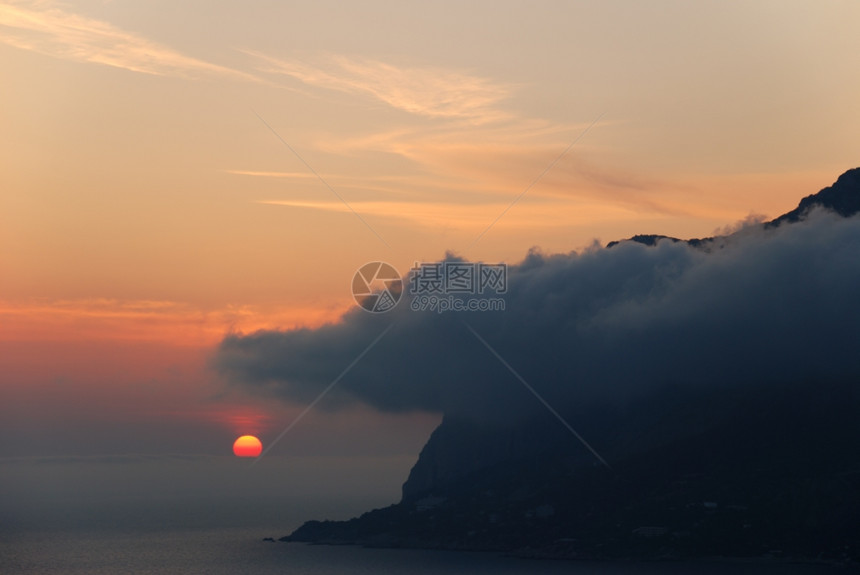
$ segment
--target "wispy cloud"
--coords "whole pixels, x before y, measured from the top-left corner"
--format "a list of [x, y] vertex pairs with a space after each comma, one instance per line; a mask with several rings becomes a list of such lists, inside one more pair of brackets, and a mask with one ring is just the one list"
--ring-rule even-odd
[[261, 64], [258, 68], [261, 72], [291, 77], [309, 85], [347, 93], [369, 95], [397, 109], [421, 116], [467, 120], [473, 123], [484, 123], [510, 118], [509, 114], [498, 107], [498, 103], [509, 95], [510, 88], [486, 78], [462, 72], [433, 67], [405, 67], [374, 60], [337, 56], [328, 57], [317, 66], [294, 59], [280, 59], [249, 49], [246, 53], [257, 58]]
[[183, 302], [167, 301], [98, 299], [53, 300], [35, 298], [19, 301], [0, 300], [0, 341], [78, 341], [93, 340], [156, 341], [193, 346], [208, 345], [231, 331], [251, 331], [285, 325], [318, 325], [336, 318], [343, 310], [343, 303], [324, 307], [278, 306], [230, 305], [212, 308], [204, 308]]
[[72, 61], [95, 63], [151, 75], [191, 77], [205, 75], [215, 75], [247, 80], [257, 80], [251, 75], [185, 55], [177, 51], [103, 21], [66, 11], [50, 1], [29, 0], [25, 1], [0, 3], [0, 41], [18, 48]]
[[[351, 203], [356, 210], [364, 215], [392, 219], [437, 229], [443, 227], [474, 231], [483, 229], [496, 214], [508, 204], [498, 201], [468, 204], [452, 202], [438, 202], [364, 201]], [[641, 217], [641, 212], [617, 206], [609, 206], [594, 202], [548, 201], [531, 205], [529, 209], [517, 217], [502, 223], [503, 227], [514, 228], [525, 228], [561, 226], [569, 226], [578, 222], [582, 223], [609, 220], [626, 220]], [[287, 200], [263, 200], [256, 202], [261, 204], [339, 213], [349, 213], [348, 209], [339, 203], [331, 202]]]
[[224, 173], [235, 175], [262, 177], [285, 179], [309, 179], [316, 177], [310, 173], [292, 172], [266, 171], [238, 170], [224, 170]]
[[[321, 88], [355, 96], [367, 96], [396, 110], [408, 112], [412, 117], [405, 117], [379, 131], [363, 134], [317, 133], [314, 148], [336, 156], [364, 157], [370, 166], [376, 161], [387, 162], [393, 155], [404, 159], [414, 172], [403, 182], [413, 194], [413, 200], [431, 202], [421, 205], [423, 222], [451, 221], [441, 213], [493, 210], [486, 197], [498, 198], [499, 194], [518, 195], [589, 123], [559, 123], [524, 115], [504, 105], [515, 84], [439, 67], [402, 66], [376, 60], [339, 55], [312, 55], [301, 59], [277, 57], [251, 50], [243, 51], [257, 60], [256, 71], [262, 75], [288, 77], [312, 88]], [[619, 214], [634, 209], [644, 213], [664, 215], [688, 214], [683, 202], [659, 201], [655, 198], [666, 188], [666, 183], [642, 173], [606, 168], [607, 148], [588, 141], [578, 143], [575, 153], [567, 154], [530, 193], [530, 197], [543, 197], [557, 206], [574, 198], [616, 207]], [[338, 189], [345, 186], [370, 192], [367, 181], [338, 176]], [[393, 215], [389, 201], [360, 204], [371, 214], [377, 209], [386, 215]], [[410, 218], [418, 204], [400, 204], [399, 216]], [[288, 202], [291, 206], [329, 209], [317, 204]], [[278, 177], [274, 173], [248, 170], [241, 174]], [[535, 217], [557, 218], [537, 207]], [[601, 118], [593, 131], [615, 122]], [[446, 203], [452, 194], [460, 195], [460, 201]], [[387, 192], [377, 179], [375, 190]], [[464, 225], [472, 217], [457, 218]], [[486, 212], [475, 214], [475, 218], [486, 217]]]
[[[565, 138], [569, 138], [588, 125], [552, 126], [539, 120], [525, 119], [472, 130], [452, 129], [427, 132], [398, 130], [361, 137], [325, 140], [325, 151], [335, 154], [381, 153], [401, 156], [414, 164], [426, 178], [428, 186], [441, 190], [455, 188], [461, 193], [468, 192], [474, 196], [463, 203], [481, 201], [480, 196], [498, 198], [499, 194], [517, 195], [565, 148]], [[665, 179], [626, 168], [606, 165], [606, 151], [584, 142], [577, 144], [577, 149], [563, 157], [528, 195], [556, 200], [577, 197], [657, 213], [674, 215], [691, 213], [683, 201], [676, 202], [674, 186]]]

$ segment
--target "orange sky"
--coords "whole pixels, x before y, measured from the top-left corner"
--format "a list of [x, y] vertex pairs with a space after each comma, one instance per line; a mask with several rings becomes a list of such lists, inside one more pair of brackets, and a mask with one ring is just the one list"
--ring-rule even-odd
[[[0, 354], [8, 370], [0, 384], [6, 399], [22, 397], [62, 372], [78, 383], [81, 394], [97, 393], [96, 357], [112, 354], [116, 374], [158, 366], [152, 381], [169, 381], [162, 371], [174, 364], [186, 365], [193, 376], [158, 389], [186, 409], [215, 413], [226, 430], [239, 418], [286, 416], [281, 406], [209, 407], [219, 385], [204, 357], [227, 331], [319, 325], [353, 305], [348, 289], [353, 272], [367, 261], [386, 260], [405, 274], [415, 261], [439, 259], [449, 249], [474, 260], [517, 262], [533, 246], [564, 252], [638, 233], [704, 236], [753, 214], [777, 216], [859, 163], [860, 79], [856, 67], [860, 5], [853, 2], [639, 2], [452, 3], [346, 6], [338, 4], [210, 3], [203, 14], [194, 3], [0, 0]], [[116, 412], [134, 409], [135, 393], [116, 393]], [[474, 241], [527, 188], [528, 192], [473, 246]], [[64, 359], [47, 372], [38, 367], [47, 354]], [[147, 355], [146, 345], [162, 346], [162, 352]], [[131, 380], [109, 376], [121, 388]]]

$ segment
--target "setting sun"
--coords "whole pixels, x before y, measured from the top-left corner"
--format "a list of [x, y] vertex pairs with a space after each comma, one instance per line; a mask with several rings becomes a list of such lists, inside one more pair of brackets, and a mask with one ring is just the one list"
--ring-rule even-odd
[[260, 455], [262, 451], [262, 444], [257, 437], [250, 435], [244, 435], [235, 440], [233, 447], [234, 454], [239, 457], [256, 457]]

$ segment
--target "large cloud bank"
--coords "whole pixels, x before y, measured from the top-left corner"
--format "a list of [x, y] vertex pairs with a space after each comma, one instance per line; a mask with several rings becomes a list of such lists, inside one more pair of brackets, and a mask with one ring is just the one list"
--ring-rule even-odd
[[537, 401], [470, 331], [468, 324], [550, 403], [561, 407], [596, 400], [621, 402], [664, 386], [722, 386], [860, 378], [860, 218], [844, 218], [818, 210], [802, 222], [771, 229], [750, 228], [732, 236], [722, 248], [705, 251], [665, 240], [652, 248], [629, 242], [579, 253], [548, 255], [533, 252], [509, 270], [505, 311], [437, 314], [410, 310], [408, 293], [394, 311], [376, 316], [357, 309], [345, 315], [339, 323], [318, 328], [228, 336], [219, 347], [215, 365], [235, 385], [299, 402], [310, 402], [391, 325], [375, 346], [346, 374], [321, 405], [331, 407], [359, 401], [385, 411], [423, 410], [450, 413], [505, 413], [537, 407]]

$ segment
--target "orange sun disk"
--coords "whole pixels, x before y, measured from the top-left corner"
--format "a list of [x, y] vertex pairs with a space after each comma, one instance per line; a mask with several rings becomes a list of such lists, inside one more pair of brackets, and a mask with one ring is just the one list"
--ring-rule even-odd
[[234, 454], [239, 457], [256, 457], [260, 455], [262, 451], [262, 444], [257, 437], [250, 435], [244, 435], [235, 440], [233, 447]]

